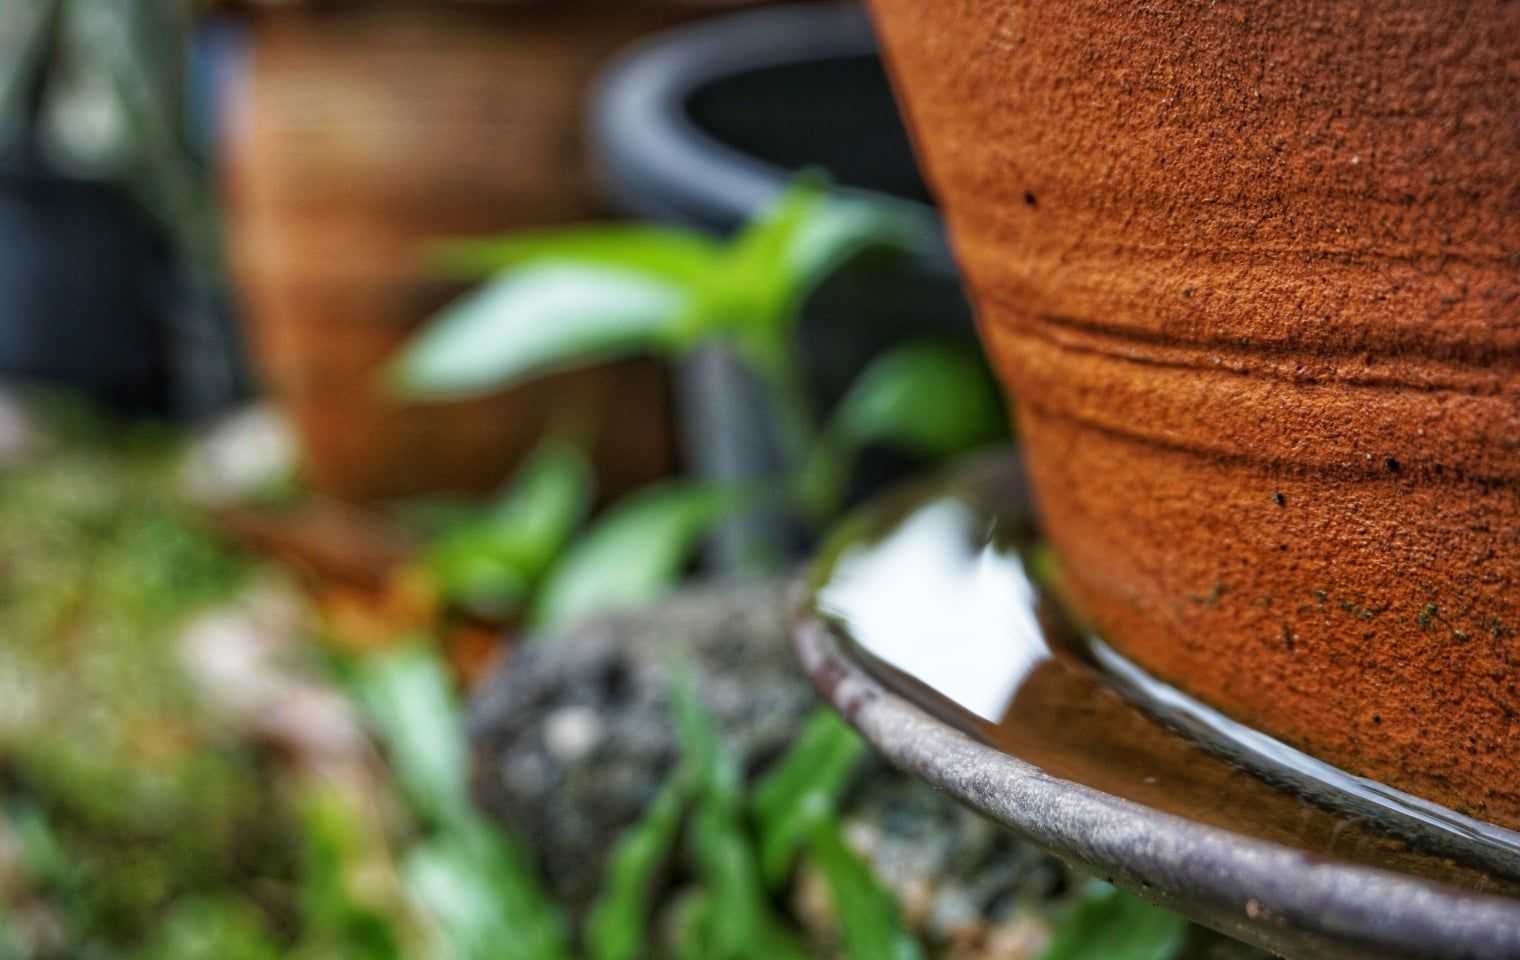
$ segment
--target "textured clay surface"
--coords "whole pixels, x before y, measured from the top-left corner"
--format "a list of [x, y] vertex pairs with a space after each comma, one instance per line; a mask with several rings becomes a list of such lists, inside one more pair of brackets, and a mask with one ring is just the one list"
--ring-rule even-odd
[[988, 348], [1018, 401], [1018, 420], [1044, 524], [1061, 553], [1073, 597], [1112, 642], [1155, 672], [1235, 716], [1331, 762], [1495, 823], [1520, 828], [1520, 5], [1370, 2], [1067, 2], [872, 0], [876, 17], [927, 172], [946, 209]]
[[581, 139], [581, 106], [590, 80], [606, 57], [648, 31], [676, 24], [691, 12], [656, 6], [587, 15], [557, 6], [518, 10], [411, 4], [318, 14], [284, 11], [257, 20], [227, 145], [229, 251], [245, 309], [248, 335], [263, 380], [300, 431], [306, 471], [315, 489], [348, 499], [367, 500], [430, 490], [487, 490], [495, 487], [553, 416], [576, 412], [601, 427], [597, 462], [607, 492], [634, 487], [669, 470], [672, 446], [664, 378], [653, 364], [636, 363], [570, 372], [481, 399], [405, 406], [391, 401], [376, 388], [384, 363], [465, 285], [439, 282], [423, 256], [435, 239], [594, 219], [604, 215], [588, 177]]

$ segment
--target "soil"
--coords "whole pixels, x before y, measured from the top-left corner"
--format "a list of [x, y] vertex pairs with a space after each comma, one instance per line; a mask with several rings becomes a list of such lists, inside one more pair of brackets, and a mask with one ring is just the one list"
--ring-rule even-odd
[[1021, 5], [998, 0], [942, 4], [872, 0], [926, 172], [945, 208], [989, 351], [1018, 401], [1018, 420], [1043, 521], [1063, 557], [1072, 595], [1113, 643], [1156, 673], [1236, 716], [1336, 764], [1493, 822], [1520, 828], [1520, 240], [1520, 12], [1500, 2], [1418, 7], [1367, 0], [1264, 2]]

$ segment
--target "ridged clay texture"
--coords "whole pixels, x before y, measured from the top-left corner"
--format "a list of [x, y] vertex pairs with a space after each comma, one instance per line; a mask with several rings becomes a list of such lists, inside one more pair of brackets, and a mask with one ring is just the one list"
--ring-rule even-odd
[[1506, 827], [1520, 824], [1520, 4], [1278, 0], [1020, 3], [1009, 0], [871, 0], [895, 82], [977, 305], [984, 342], [1010, 390], [1042, 521], [1062, 560], [1063, 586], [1103, 635], [1147, 668], [1243, 721], [1344, 768]]

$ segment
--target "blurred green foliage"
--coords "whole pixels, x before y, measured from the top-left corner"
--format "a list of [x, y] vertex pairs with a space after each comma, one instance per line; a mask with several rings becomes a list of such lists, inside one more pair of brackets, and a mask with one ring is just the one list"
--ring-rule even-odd
[[[932, 225], [898, 207], [829, 193], [822, 177], [805, 175], [726, 243], [692, 230], [644, 225], [584, 226], [444, 243], [435, 253], [438, 270], [454, 276], [489, 278], [479, 289], [448, 307], [399, 354], [387, 372], [390, 385], [403, 398], [423, 400], [496, 390], [556, 370], [641, 353], [674, 356], [711, 341], [732, 344], [765, 386], [777, 429], [788, 454], [789, 476], [751, 479], [749, 492], [683, 486], [647, 491], [616, 508], [572, 545], [531, 604], [533, 626], [545, 627], [655, 598], [677, 580], [691, 553], [716, 523], [759, 502], [791, 510], [816, 528], [832, 522], [842, 505], [858, 458], [870, 446], [886, 446], [932, 461], [1004, 438], [1007, 428], [1001, 397], [981, 361], [963, 346], [912, 342], [877, 357], [834, 410], [822, 417], [805, 394], [796, 342], [796, 325], [807, 297], [834, 270], [869, 247], [903, 252], [923, 243]], [[517, 612], [542, 571], [501, 550], [501, 523], [486, 516], [459, 528], [435, 547], [432, 562], [447, 599], [478, 612]]]
[[[332, 675], [367, 717], [385, 761], [370, 780], [350, 784], [283, 766], [212, 721], [181, 678], [175, 628], [200, 606], [226, 599], [246, 580], [246, 562], [218, 542], [172, 494], [176, 444], [154, 429], [108, 429], [63, 406], [51, 415], [51, 446], [0, 472], [0, 624], [14, 641], [1, 648], [6, 696], [0, 699], [0, 958], [110, 960], [397, 960], [550, 960], [581, 954], [591, 960], [625, 960], [654, 955], [747, 959], [808, 956], [817, 949], [789, 912], [794, 878], [804, 869], [819, 875], [836, 920], [839, 955], [851, 960], [921, 957], [892, 897], [844, 839], [838, 808], [863, 748], [857, 736], [832, 712], [812, 716], [790, 749], [749, 786], [690, 682], [675, 685], [672, 708], [683, 756], [669, 780], [610, 854], [603, 894], [576, 939], [563, 912], [544, 892], [529, 854], [472, 806], [461, 711], [446, 671], [425, 643], [336, 663]], [[1171, 958], [1181, 940], [1182, 921], [1108, 887], [1094, 887], [1069, 911], [1048, 958]], [[575, 459], [552, 447], [497, 506], [507, 518], [513, 501], [560, 504], [548, 514], [579, 516], [574, 498], [531, 492]], [[564, 521], [544, 524], [556, 540]]]
[[714, 337], [735, 341], [762, 376], [772, 380], [790, 375], [792, 334], [803, 301], [824, 278], [855, 253], [870, 246], [911, 247], [932, 227], [918, 218], [870, 201], [830, 197], [818, 177], [806, 177], [725, 244], [700, 232], [660, 226], [617, 225], [516, 233], [505, 237], [449, 242], [437, 252], [440, 269], [456, 275], [495, 276], [477, 291], [450, 306], [399, 357], [388, 373], [392, 384], [404, 397], [429, 398], [496, 390], [552, 370], [599, 362], [634, 353], [677, 354]]
[[282, 915], [290, 908], [288, 885], [296, 859], [291, 836], [274, 813], [263, 759], [249, 751], [223, 748], [222, 732], [200, 715], [181, 677], [173, 627], [192, 609], [229, 596], [244, 578], [245, 562], [211, 537], [172, 492], [176, 447], [162, 431], [151, 427], [120, 428], [95, 421], [78, 407], [56, 398], [40, 406], [48, 443], [0, 472], [0, 648], [0, 811], [17, 841], [13, 868], [25, 874], [35, 895], [66, 906], [54, 919], [71, 957], [112, 957], [145, 944], [162, 954], [169, 917], [180, 941], [240, 923], [253, 914]]
[[1094, 880], [1087, 883], [1061, 922], [1041, 960], [1169, 960], [1183, 951], [1188, 935], [1188, 922], [1179, 915], [1154, 906], [1110, 884]]

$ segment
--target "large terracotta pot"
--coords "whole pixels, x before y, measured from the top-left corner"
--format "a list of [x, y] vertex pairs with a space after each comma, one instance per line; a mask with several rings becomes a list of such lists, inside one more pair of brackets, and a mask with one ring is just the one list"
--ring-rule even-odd
[[1141, 664], [1241, 720], [1345, 768], [1493, 822], [1520, 828], [1520, 57], [1520, 8], [1494, 0], [1461, 6], [1365, 0], [1235, 0], [1161, 3], [873, 0], [874, 12], [930, 179], [947, 210], [958, 257], [972, 287], [985, 343], [1010, 387], [1043, 522], [1063, 561], [1065, 589], [1101, 632]]
[[581, 105], [591, 76], [606, 57], [638, 35], [689, 17], [696, 7], [661, 4], [425, 4], [369, 5], [329, 12], [281, 11], [253, 19], [247, 71], [237, 90], [227, 146], [228, 243], [244, 303], [248, 337], [264, 383], [296, 424], [310, 481], [317, 490], [358, 501], [428, 490], [482, 490], [498, 483], [551, 417], [576, 407], [600, 428], [599, 461], [607, 488], [632, 487], [669, 469], [671, 446], [664, 378], [651, 363], [634, 363], [569, 373], [478, 401], [402, 406], [379, 391], [381, 365], [462, 286], [442, 283], [423, 265], [426, 244], [438, 238], [600, 218], [603, 212], [589, 180], [581, 146]]

